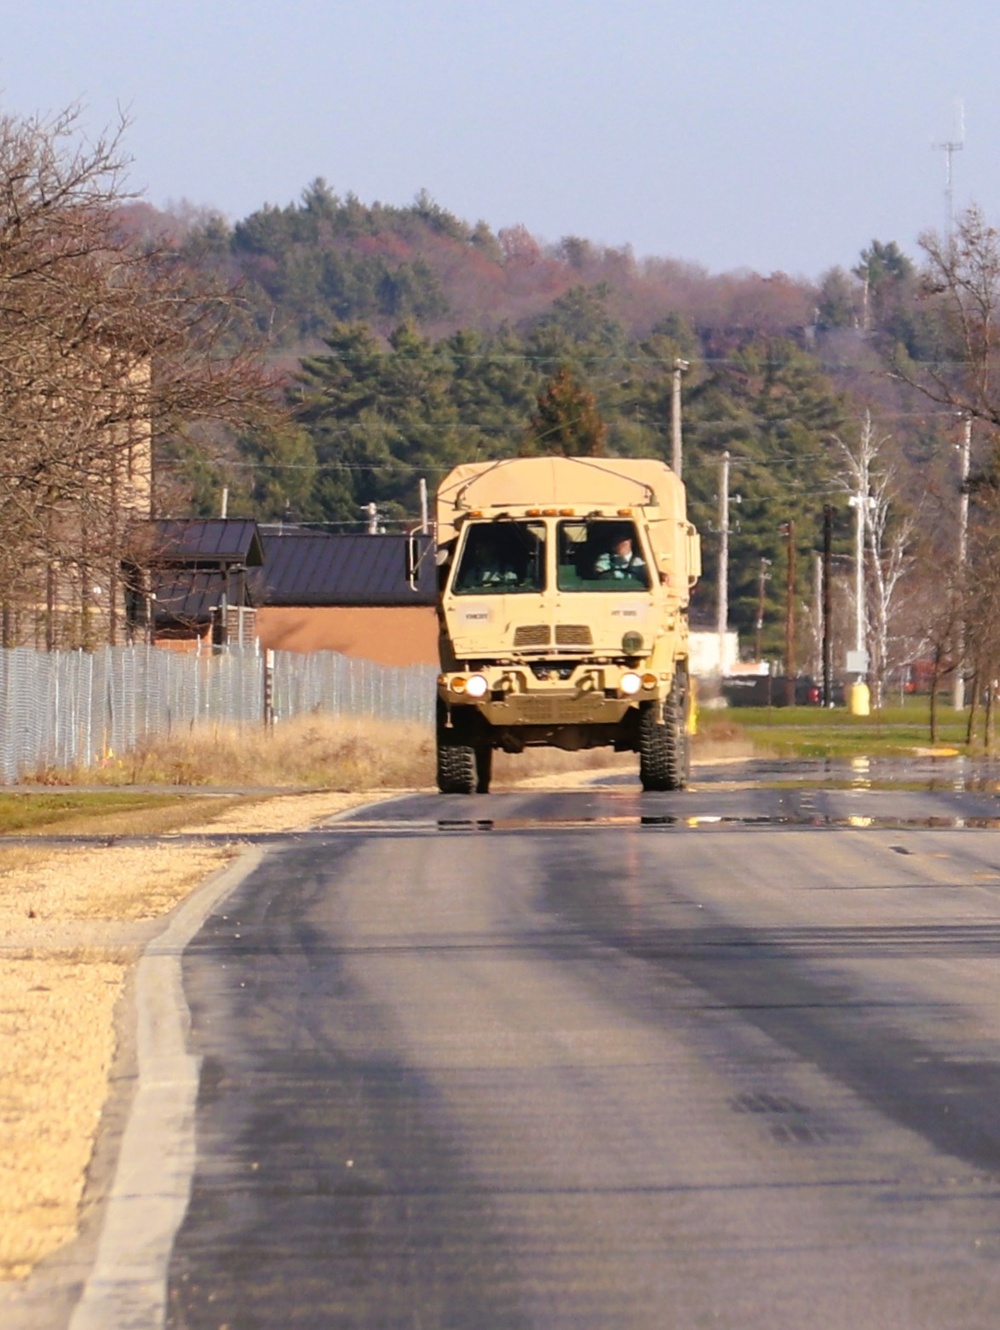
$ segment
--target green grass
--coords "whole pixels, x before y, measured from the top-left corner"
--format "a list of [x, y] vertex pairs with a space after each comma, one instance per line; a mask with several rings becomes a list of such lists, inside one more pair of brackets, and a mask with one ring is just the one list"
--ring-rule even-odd
[[915, 749], [965, 749], [966, 716], [943, 703], [939, 704], [936, 742], [930, 744], [929, 701], [925, 698], [914, 698], [866, 716], [853, 716], [846, 708], [792, 707], [761, 708], [745, 707], [701, 714], [699, 727], [709, 739], [714, 731], [739, 734], [761, 754], [795, 757], [833, 757], [911, 755]]
[[42, 828], [49, 829], [70, 823], [78, 830], [80, 823], [103, 821], [108, 818], [177, 806], [190, 801], [184, 796], [148, 793], [132, 793], [119, 790], [105, 792], [78, 792], [68, 791], [37, 793], [0, 793], [0, 834], [29, 832]]

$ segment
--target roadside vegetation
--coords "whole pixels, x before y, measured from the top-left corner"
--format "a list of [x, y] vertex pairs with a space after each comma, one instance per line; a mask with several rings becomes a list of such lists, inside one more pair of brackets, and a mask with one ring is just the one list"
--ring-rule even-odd
[[358, 791], [427, 786], [433, 782], [433, 735], [423, 725], [366, 718], [312, 716], [291, 719], [269, 728], [254, 729], [208, 725], [170, 736], [151, 736], [129, 752], [109, 759], [99, 766], [70, 769], [45, 768], [26, 777], [25, 783], [57, 786], [174, 787], [282, 792], [319, 789]]
[[98, 817], [103, 819], [151, 813], [158, 814], [181, 807], [186, 801], [177, 795], [128, 792], [100, 792], [62, 791], [58, 793], [19, 792], [0, 792], [0, 834], [30, 834], [41, 829], [47, 832], [56, 829], [67, 832], [86, 828], [91, 819]]
[[732, 742], [741, 740], [755, 755], [783, 757], [840, 757], [912, 755], [916, 752], [946, 754], [966, 751], [967, 715], [939, 708], [936, 742], [929, 743], [929, 701], [925, 698], [909, 698], [901, 705], [885, 707], [866, 717], [852, 715], [846, 708], [794, 707], [731, 708], [716, 712], [704, 711], [700, 718], [700, 729], [706, 746], [724, 738]]

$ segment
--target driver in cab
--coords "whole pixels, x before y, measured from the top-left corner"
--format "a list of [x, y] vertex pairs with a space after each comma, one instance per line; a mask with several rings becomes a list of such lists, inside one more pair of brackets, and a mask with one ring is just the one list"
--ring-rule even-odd
[[609, 550], [598, 555], [594, 568], [596, 575], [603, 578], [624, 578], [643, 574], [645, 567], [644, 560], [634, 550], [631, 536], [626, 534], [617, 537]]

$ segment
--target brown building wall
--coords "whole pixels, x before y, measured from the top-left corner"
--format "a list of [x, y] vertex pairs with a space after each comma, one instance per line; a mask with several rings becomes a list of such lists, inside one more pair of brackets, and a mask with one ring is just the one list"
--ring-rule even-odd
[[155, 635], [153, 643], [156, 647], [183, 653], [197, 653], [201, 651], [210, 651], [212, 646], [210, 628], [203, 629], [179, 630], [172, 634], [165, 632], [160, 632]]
[[438, 664], [438, 631], [435, 610], [430, 606], [372, 607], [289, 607], [263, 606], [257, 610], [257, 629], [262, 648], [303, 652], [331, 650], [353, 657], [370, 659], [387, 665]]

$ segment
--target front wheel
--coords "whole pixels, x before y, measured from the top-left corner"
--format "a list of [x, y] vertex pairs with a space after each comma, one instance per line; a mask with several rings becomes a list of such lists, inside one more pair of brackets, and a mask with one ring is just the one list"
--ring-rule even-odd
[[464, 736], [454, 727], [446, 727], [444, 706], [439, 703], [436, 730], [436, 783], [441, 793], [472, 794], [476, 789], [479, 781], [477, 753], [472, 745], [460, 741]]
[[437, 787], [443, 793], [470, 794], [476, 790], [477, 784], [476, 757], [474, 749], [470, 746], [444, 742], [439, 739], [437, 749]]
[[661, 707], [658, 703], [644, 704], [640, 717], [640, 777], [645, 791], [672, 791], [684, 789], [688, 781], [690, 760], [687, 727], [687, 711], [688, 703], [686, 675], [679, 671], [675, 675], [670, 694]]

